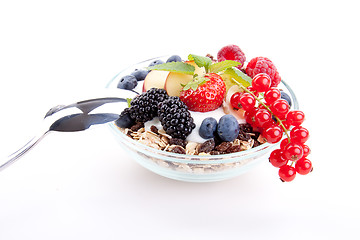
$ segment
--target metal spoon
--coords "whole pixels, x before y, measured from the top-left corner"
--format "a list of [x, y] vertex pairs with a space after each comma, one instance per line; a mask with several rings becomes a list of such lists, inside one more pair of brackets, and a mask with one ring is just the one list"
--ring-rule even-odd
[[[71, 132], [82, 131], [87, 129], [94, 125], [99, 125], [113, 121], [117, 119], [122, 108], [117, 104], [113, 105], [108, 103], [127, 103], [127, 98], [109, 97], [104, 98], [98, 98], [81, 101], [68, 105], [58, 105], [52, 108], [47, 112], [37, 135], [30, 140], [27, 144], [6, 158], [0, 160], [0, 171], [9, 166], [21, 157], [36, 145], [51, 131], [66, 132]], [[111, 112], [91, 113], [95, 108], [98, 112], [100, 106], [104, 105], [105, 103], [108, 111], [110, 105], [112, 105]]]

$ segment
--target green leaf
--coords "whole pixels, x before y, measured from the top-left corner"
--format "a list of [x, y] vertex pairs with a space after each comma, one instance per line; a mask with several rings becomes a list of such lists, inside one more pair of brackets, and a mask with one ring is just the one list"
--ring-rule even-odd
[[226, 61], [217, 62], [211, 65], [209, 71], [215, 73], [217, 73], [233, 67], [240, 66], [241, 64], [240, 62], [229, 60], [224, 60]]
[[235, 80], [239, 82], [245, 87], [246, 87], [250, 86], [252, 82], [252, 78], [247, 75], [243, 72], [237, 68], [235, 67], [231, 67], [233, 68], [229, 68], [224, 71], [224, 74], [226, 74], [230, 76], [235, 79]]
[[191, 54], [189, 54], [188, 59], [189, 60], [191, 61], [192, 59], [196, 64], [199, 68], [204, 67], [207, 73], [212, 63], [212, 60], [210, 58], [202, 56]]
[[192, 88], [195, 92], [199, 85], [201, 85], [205, 83], [205, 82], [211, 80], [205, 77], [197, 76], [195, 77], [194, 77], [192, 81], [189, 82], [184, 86], [183, 91], [185, 91], [191, 88], [191, 90]]
[[148, 70], [152, 70], [167, 71], [181, 73], [191, 75], [193, 75], [195, 70], [195, 67], [191, 65], [184, 62], [169, 62], [167, 63], [159, 64], [154, 66], [148, 67], [147, 68]]
[[132, 98], [126, 98], [129, 109], [131, 106], [131, 104]]

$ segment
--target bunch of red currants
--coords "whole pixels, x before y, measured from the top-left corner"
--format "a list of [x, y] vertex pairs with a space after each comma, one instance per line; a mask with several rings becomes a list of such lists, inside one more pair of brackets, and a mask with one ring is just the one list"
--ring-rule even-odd
[[[305, 175], [313, 170], [312, 163], [307, 157], [310, 153], [310, 148], [305, 144], [309, 137], [309, 132], [305, 127], [301, 126], [305, 119], [304, 112], [297, 110], [290, 110], [290, 106], [287, 100], [281, 98], [281, 93], [279, 89], [275, 87], [271, 87], [271, 79], [266, 73], [259, 73], [252, 80], [252, 85], [246, 88], [240, 84], [240, 86], [244, 91], [235, 93], [231, 96], [230, 103], [236, 109], [241, 109], [245, 110], [245, 120], [260, 132], [265, 141], [269, 143], [276, 143], [281, 141], [280, 145], [280, 149], [273, 150], [270, 155], [269, 160], [272, 165], [279, 168], [279, 177], [284, 182], [289, 182], [293, 180], [297, 174]], [[286, 137], [282, 140], [285, 133]]]

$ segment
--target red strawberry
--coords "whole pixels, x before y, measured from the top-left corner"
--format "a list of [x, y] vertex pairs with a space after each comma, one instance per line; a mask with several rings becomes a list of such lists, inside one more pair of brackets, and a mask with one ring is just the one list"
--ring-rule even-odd
[[189, 83], [185, 86], [180, 94], [180, 99], [187, 105], [188, 109], [192, 111], [205, 112], [214, 110], [221, 106], [226, 92], [226, 87], [224, 82], [222, 78], [218, 74], [214, 73], [209, 73], [202, 77], [195, 77], [194, 80]]

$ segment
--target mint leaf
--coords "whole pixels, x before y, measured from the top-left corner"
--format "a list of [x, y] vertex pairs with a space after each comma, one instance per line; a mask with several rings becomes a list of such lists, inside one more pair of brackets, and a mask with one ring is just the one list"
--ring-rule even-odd
[[231, 67], [233, 68], [229, 68], [224, 71], [224, 74], [228, 74], [229, 75], [237, 81], [241, 83], [244, 87], [246, 87], [250, 86], [252, 82], [252, 78], [247, 75], [243, 72], [237, 68], [235, 67]]
[[169, 62], [167, 63], [159, 64], [154, 66], [148, 67], [146, 68], [149, 70], [156, 70], [174, 72], [181, 73], [191, 75], [193, 75], [195, 70], [195, 67], [191, 65], [184, 62]]
[[126, 98], [129, 109], [131, 106], [131, 104], [132, 98]]
[[236, 61], [228, 60], [224, 60], [226, 61], [217, 62], [211, 65], [209, 71], [215, 73], [217, 73], [225, 70], [229, 68], [235, 67], [241, 65], [241, 63]]
[[191, 61], [192, 59], [196, 64], [199, 68], [204, 67], [207, 73], [212, 63], [212, 60], [210, 58], [197, 55], [191, 54], [189, 54], [188, 59], [189, 60]]
[[183, 91], [185, 91], [191, 88], [191, 90], [192, 88], [195, 92], [199, 85], [201, 85], [205, 83], [205, 82], [211, 80], [209, 79], [204, 77], [196, 76], [193, 80], [189, 82], [183, 87]]

